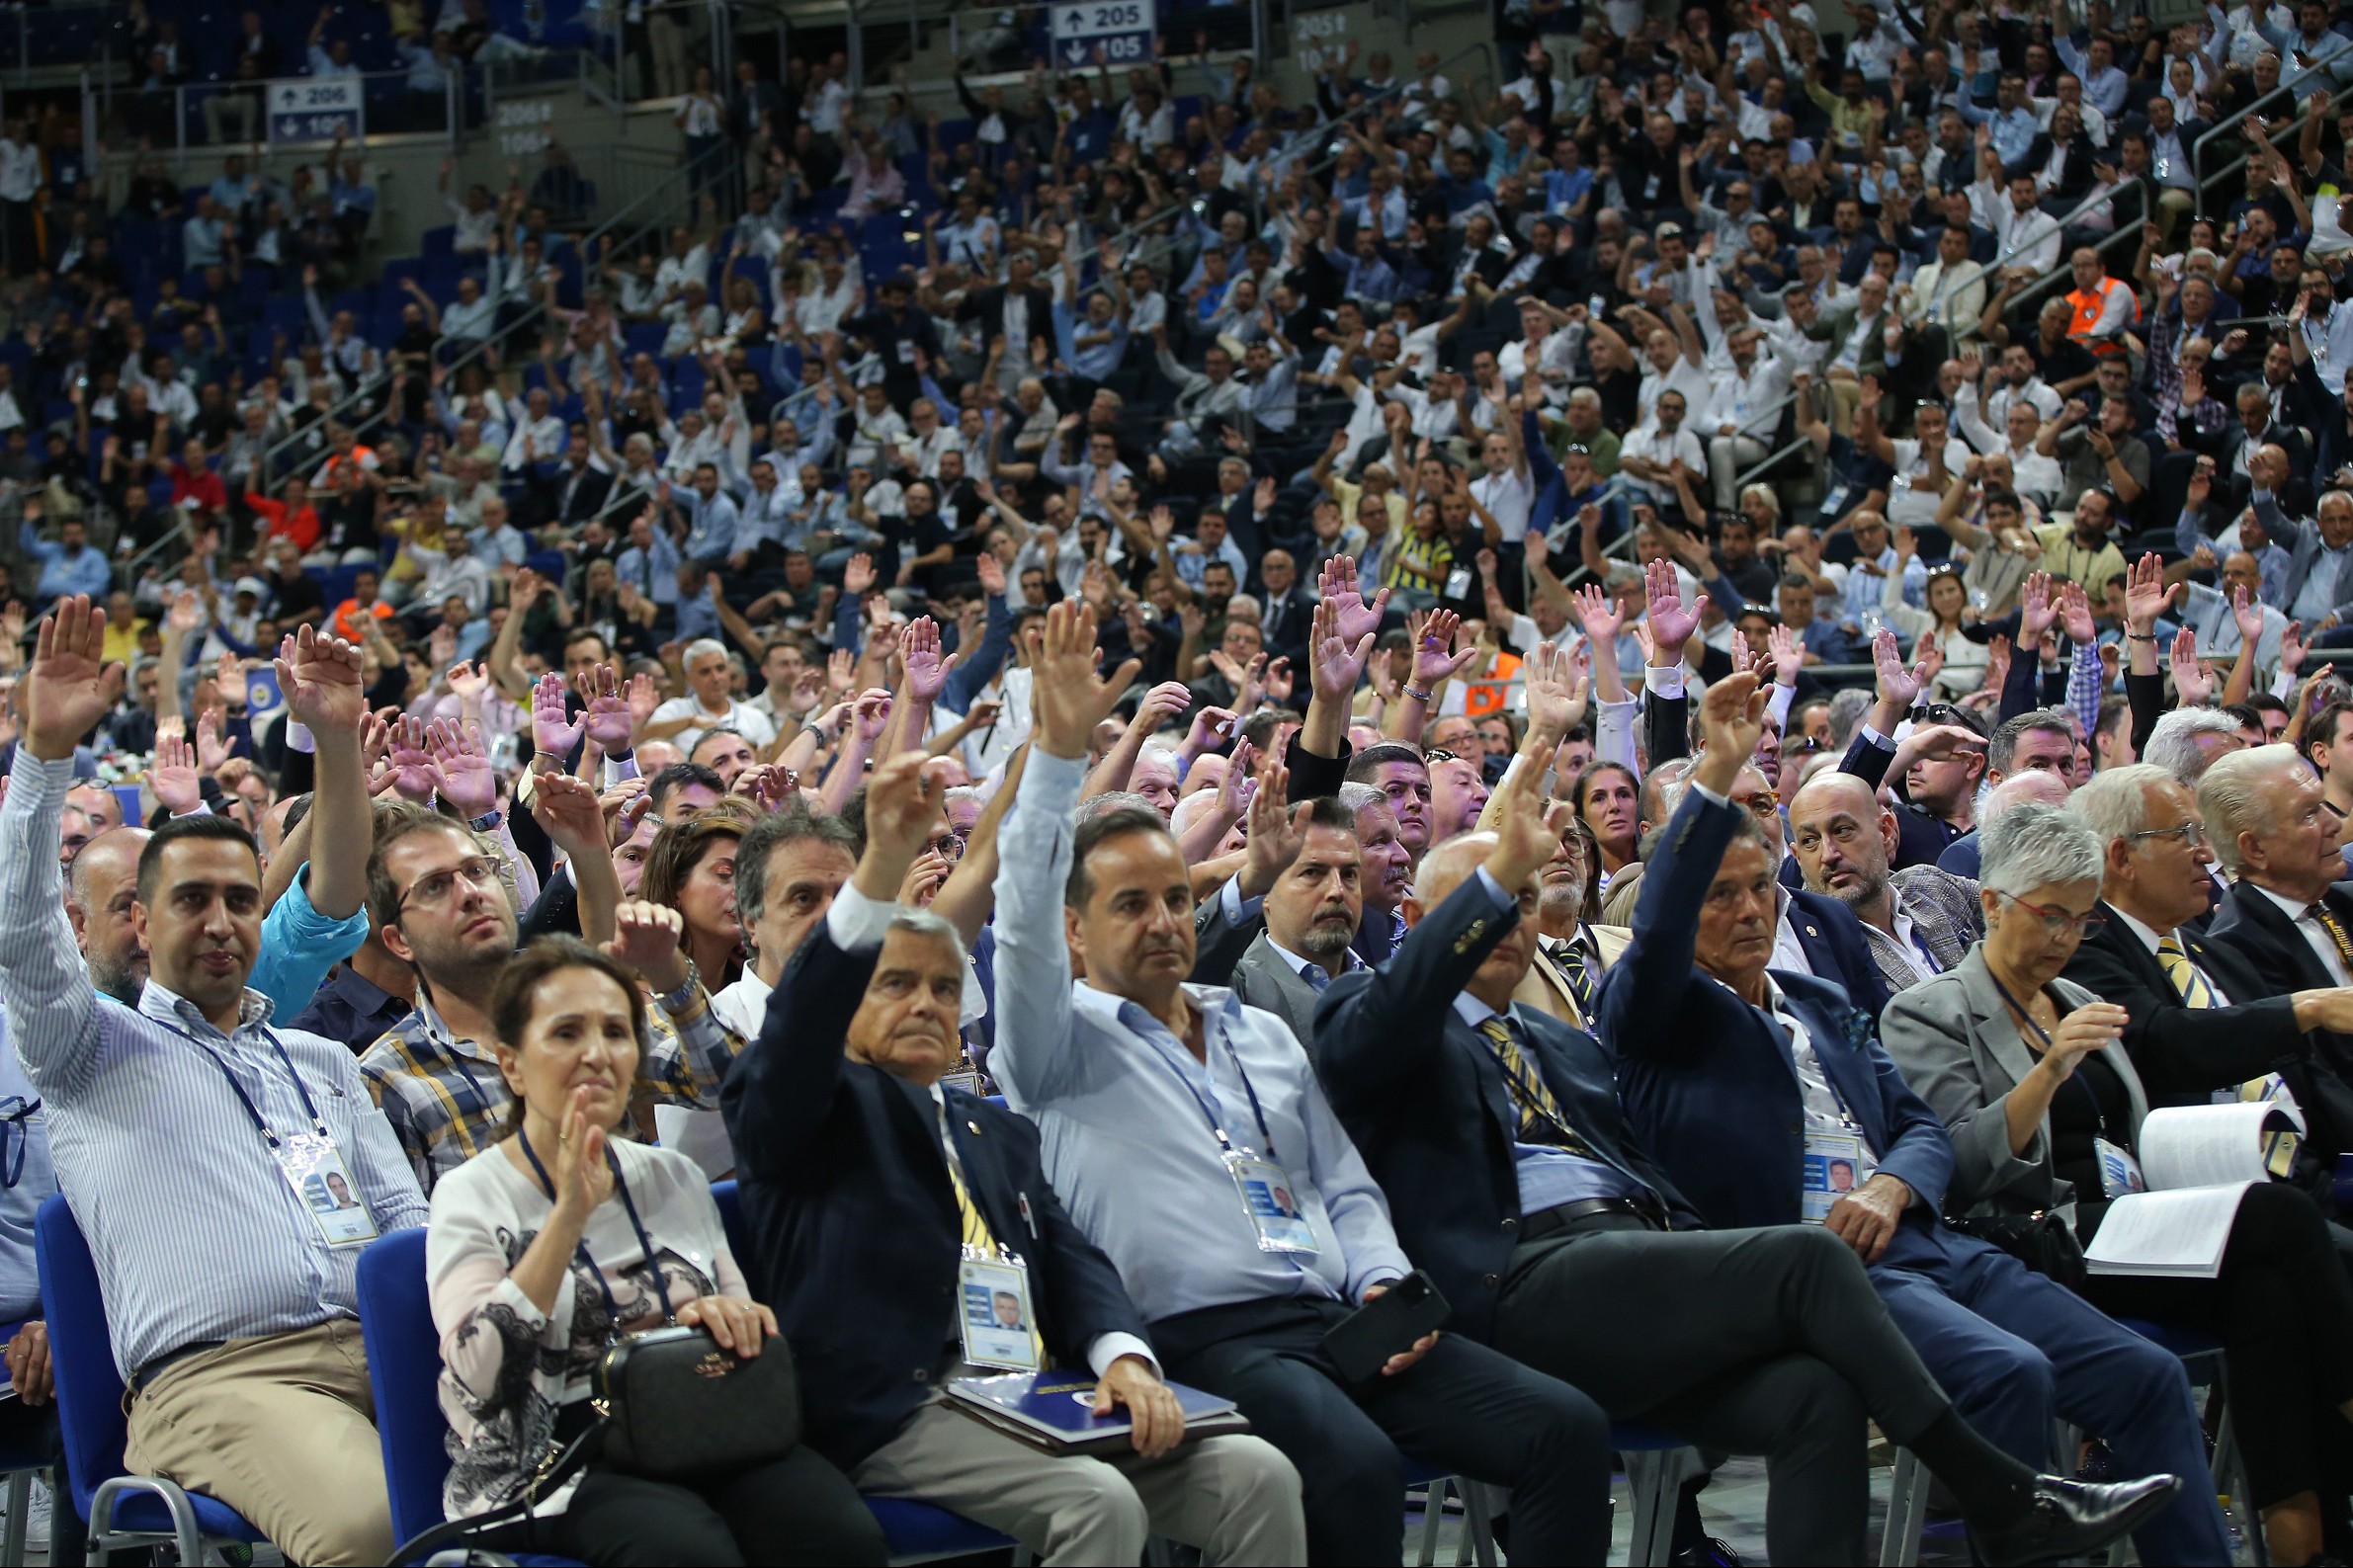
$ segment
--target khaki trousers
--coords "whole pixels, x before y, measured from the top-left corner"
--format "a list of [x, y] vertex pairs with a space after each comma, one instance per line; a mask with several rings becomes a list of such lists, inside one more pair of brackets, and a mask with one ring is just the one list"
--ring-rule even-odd
[[175, 1363], [129, 1401], [126, 1460], [128, 1469], [205, 1493], [235, 1510], [267, 1535], [291, 1562], [306, 1564], [381, 1564], [394, 1549], [385, 1478], [360, 1326], [355, 1320], [339, 1319], [292, 1333], [235, 1341]]
[[898, 1435], [850, 1472], [861, 1493], [917, 1498], [1013, 1536], [1038, 1556], [1043, 1568], [1068, 1564], [1133, 1563], [1140, 1558], [1147, 1535], [1153, 1532], [1202, 1549], [1206, 1564], [1300, 1564], [1307, 1557], [1298, 1472], [1280, 1450], [1256, 1437], [1226, 1436], [1196, 1440], [1157, 1459], [1144, 1460], [1130, 1452], [1111, 1459], [1049, 1455], [933, 1401], [919, 1408]]

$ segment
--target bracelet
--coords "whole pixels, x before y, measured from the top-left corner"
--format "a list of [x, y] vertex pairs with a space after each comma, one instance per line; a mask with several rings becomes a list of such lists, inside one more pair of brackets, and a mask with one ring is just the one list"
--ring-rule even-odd
[[2148, 634], [2127, 632], [2128, 640], [2141, 641], [2155, 643], [2161, 640], [2158, 636], [2152, 633]]
[[655, 999], [664, 1012], [673, 1015], [681, 1011], [693, 1000], [700, 982], [699, 969], [694, 960], [690, 958], [687, 964], [688, 972], [683, 982], [672, 991]]
[[1432, 701], [1432, 694], [1425, 691], [1417, 691], [1409, 686], [1401, 686], [1400, 690], [1402, 695], [1426, 705]]

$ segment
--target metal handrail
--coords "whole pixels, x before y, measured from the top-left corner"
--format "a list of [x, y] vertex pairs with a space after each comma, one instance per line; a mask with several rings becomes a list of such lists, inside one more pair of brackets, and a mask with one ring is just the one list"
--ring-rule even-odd
[[[2207, 186], [2219, 184], [2244, 168], [2252, 155], [2251, 147], [2222, 168], [2200, 179], [2198, 194], [2203, 197]], [[2292, 133], [2300, 137], [2304, 127], [2312, 118], [2308, 107], [2284, 124], [2278, 137], [2272, 137], [2275, 150], [2279, 150], [2279, 141]], [[2331, 113], [2341, 112], [2347, 103], [2353, 100], [2353, 83], [2329, 94]]]
[[2206, 147], [2218, 138], [2238, 133], [2241, 122], [2284, 95], [2289, 95], [2301, 102], [2297, 84], [2283, 80], [2280, 85], [2243, 110], [2231, 114], [2224, 121], [2212, 126], [2193, 143], [2190, 152], [2191, 170], [2201, 192], [2210, 181], [2203, 168], [2203, 157]]

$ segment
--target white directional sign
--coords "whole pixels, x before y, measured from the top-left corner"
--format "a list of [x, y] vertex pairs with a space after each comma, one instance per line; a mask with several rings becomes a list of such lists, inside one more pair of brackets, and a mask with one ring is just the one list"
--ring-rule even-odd
[[1099, 49], [1103, 63], [1113, 66], [1140, 64], [1153, 59], [1153, 41], [1156, 29], [1155, 0], [1081, 0], [1050, 8], [1053, 63], [1061, 69], [1083, 68], [1096, 62]]
[[352, 143], [364, 141], [364, 92], [362, 79], [357, 75], [296, 78], [273, 81], [267, 85], [268, 140], [272, 146], [332, 141], [339, 132]]

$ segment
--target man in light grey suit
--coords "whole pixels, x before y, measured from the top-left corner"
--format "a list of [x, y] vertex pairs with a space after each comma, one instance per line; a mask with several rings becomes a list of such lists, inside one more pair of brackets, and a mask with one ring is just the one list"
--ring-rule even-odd
[[1807, 888], [1842, 901], [1860, 921], [1874, 959], [1891, 994], [1955, 967], [1984, 932], [1976, 882], [1928, 866], [1890, 869], [1901, 836], [1893, 814], [1864, 780], [1846, 773], [1819, 773], [1793, 797], [1789, 810], [1790, 841]]
[[1234, 968], [1230, 986], [1240, 1002], [1276, 1013], [1304, 1046], [1311, 1043], [1313, 1014], [1319, 996], [1332, 979], [1366, 964], [1351, 949], [1362, 913], [1362, 850], [1354, 827], [1354, 813], [1337, 798], [1326, 796], [1312, 801], [1299, 855], [1278, 878], [1263, 902], [1265, 928]]

